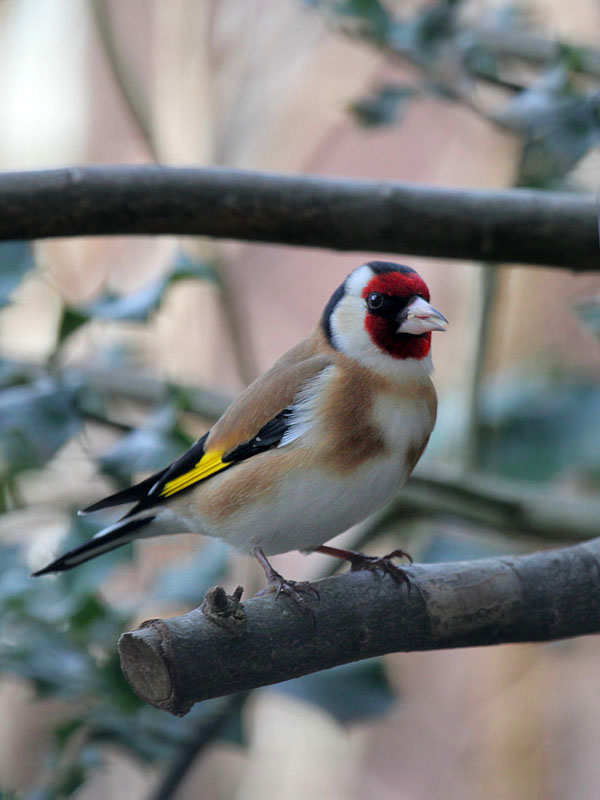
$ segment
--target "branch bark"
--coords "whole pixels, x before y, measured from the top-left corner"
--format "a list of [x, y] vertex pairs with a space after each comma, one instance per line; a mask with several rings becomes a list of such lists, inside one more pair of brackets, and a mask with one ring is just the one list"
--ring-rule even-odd
[[414, 566], [406, 570], [412, 586], [410, 593], [390, 577], [368, 572], [352, 572], [317, 582], [321, 601], [311, 601], [316, 625], [287, 597], [261, 596], [240, 604], [238, 594], [227, 598], [223, 590], [211, 590], [201, 608], [168, 620], [151, 620], [120, 637], [119, 648], [123, 672], [137, 694], [152, 705], [177, 715], [185, 715], [196, 701], [271, 684], [344, 663], [393, 652], [489, 645], [511, 642], [544, 641], [600, 632], [600, 538], [567, 548], [518, 557], [492, 558], [469, 562]]
[[454, 190], [402, 183], [280, 175], [213, 168], [205, 169], [146, 166], [80, 167], [32, 172], [3, 173], [0, 183], [0, 240], [91, 235], [146, 234], [199, 235], [335, 249], [412, 254], [427, 256], [544, 265], [583, 271], [600, 270], [597, 205], [594, 196], [520, 190], [498, 191]]

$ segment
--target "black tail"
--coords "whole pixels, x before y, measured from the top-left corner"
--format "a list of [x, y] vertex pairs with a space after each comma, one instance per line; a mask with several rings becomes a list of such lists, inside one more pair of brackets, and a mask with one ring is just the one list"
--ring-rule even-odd
[[89, 541], [78, 547], [71, 550], [42, 569], [33, 573], [32, 577], [68, 570], [95, 557], [115, 549], [136, 538], [135, 531], [153, 521], [154, 516], [133, 519], [125, 519], [107, 528], [105, 532], [101, 532]]
[[79, 513], [82, 515], [95, 512], [107, 508], [134, 502], [138, 502], [146, 498], [150, 490], [167, 471], [167, 467], [137, 484], [134, 485], [107, 497], [83, 509]]

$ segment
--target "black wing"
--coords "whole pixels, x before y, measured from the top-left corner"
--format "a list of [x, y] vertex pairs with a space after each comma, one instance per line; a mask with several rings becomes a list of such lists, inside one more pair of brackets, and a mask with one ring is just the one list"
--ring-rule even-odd
[[198, 483], [253, 456], [278, 446], [289, 427], [292, 409], [287, 407], [261, 428], [253, 438], [228, 452], [205, 452], [205, 445], [209, 432], [200, 438], [190, 449], [168, 467], [137, 484], [104, 499], [85, 508], [82, 513], [87, 513], [131, 502], [136, 502], [135, 506], [126, 516], [131, 516], [146, 508], [153, 506], [191, 488]]

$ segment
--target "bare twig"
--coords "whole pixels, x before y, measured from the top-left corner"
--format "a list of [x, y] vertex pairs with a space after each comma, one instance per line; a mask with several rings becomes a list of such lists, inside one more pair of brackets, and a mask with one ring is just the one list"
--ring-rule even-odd
[[261, 596], [243, 603], [245, 623], [232, 628], [218, 625], [198, 609], [182, 616], [164, 620], [152, 620], [121, 636], [119, 648], [123, 672], [138, 695], [150, 704], [177, 715], [185, 715], [196, 701], [282, 681], [345, 663], [392, 652], [488, 645], [510, 642], [545, 641], [600, 632], [600, 538], [568, 548], [519, 557], [494, 558], [460, 563], [415, 566], [408, 569], [411, 592], [390, 577], [366, 572], [352, 572], [317, 582], [321, 600], [310, 601], [316, 624], [288, 597]]
[[[154, 161], [160, 161], [159, 149], [153, 132], [147, 103], [131, 69], [125, 64], [114, 36], [106, 0], [90, 0], [99, 37], [116, 85], [124, 102], [142, 137]], [[215, 253], [211, 258], [213, 269], [219, 278], [218, 285], [221, 297], [221, 306], [230, 338], [235, 361], [242, 381], [248, 385], [256, 375], [254, 361], [243, 336], [236, 311], [234, 299], [225, 271]]]
[[489, 529], [517, 539], [536, 538], [542, 541], [560, 543], [590, 539], [599, 533], [600, 501], [596, 498], [572, 496], [552, 488], [529, 488], [523, 484], [488, 475], [429, 469], [412, 476], [384, 512], [390, 520], [402, 520], [406, 515], [443, 517], [458, 519], [484, 530]]
[[517, 59], [536, 64], [546, 64], [554, 59], [559, 55], [561, 46], [566, 46], [577, 52], [576, 69], [595, 77], [600, 77], [600, 53], [599, 49], [547, 39], [537, 34], [513, 29], [507, 30], [496, 30], [489, 28], [474, 28], [469, 30], [469, 36], [472, 43], [494, 52], [502, 57]]
[[487, 269], [483, 268], [479, 277], [480, 282], [476, 308], [477, 317], [474, 334], [475, 342], [473, 366], [469, 389], [466, 413], [467, 427], [465, 439], [464, 466], [466, 470], [474, 470], [479, 466], [481, 457], [480, 448], [480, 431], [482, 419], [482, 395], [485, 371], [493, 323], [493, 315], [499, 274], [497, 265], [490, 264]]
[[244, 334], [236, 305], [234, 293], [226, 270], [218, 257], [214, 257], [212, 264], [217, 277], [221, 303], [220, 304], [230, 339], [232, 350], [240, 377], [245, 385], [249, 385], [257, 376], [257, 369], [255, 359], [247, 338]]
[[64, 378], [69, 381], [73, 381], [99, 394], [135, 401], [139, 403], [152, 405], [167, 401], [171, 392], [178, 392], [181, 396], [180, 406], [211, 422], [219, 418], [233, 398], [228, 395], [207, 389], [193, 386], [171, 386], [163, 381], [150, 375], [139, 373], [132, 373], [129, 369], [110, 368], [78, 367], [62, 371]]
[[337, 249], [414, 254], [442, 257], [545, 265], [581, 271], [600, 270], [596, 199], [592, 196], [524, 190], [493, 191], [455, 190], [409, 184], [279, 175], [214, 168], [204, 169], [149, 166], [91, 167], [3, 174], [0, 183], [0, 239], [38, 238], [100, 234], [190, 234]]
[[147, 102], [131, 70], [123, 61], [112, 28], [108, 9], [105, 0], [90, 0], [94, 20], [99, 39], [109, 67], [121, 96], [153, 160], [158, 161], [159, 157], [152, 130]]

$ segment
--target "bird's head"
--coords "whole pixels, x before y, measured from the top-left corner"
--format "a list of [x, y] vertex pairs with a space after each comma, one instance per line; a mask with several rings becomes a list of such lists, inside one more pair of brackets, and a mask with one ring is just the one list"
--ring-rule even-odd
[[331, 345], [336, 349], [364, 363], [374, 366], [388, 362], [389, 357], [400, 360], [423, 360], [429, 355], [432, 330], [446, 330], [447, 319], [429, 303], [430, 295], [427, 285], [417, 272], [408, 267], [388, 262], [371, 261], [355, 269], [333, 295], [326, 307], [322, 319], [322, 327]]

